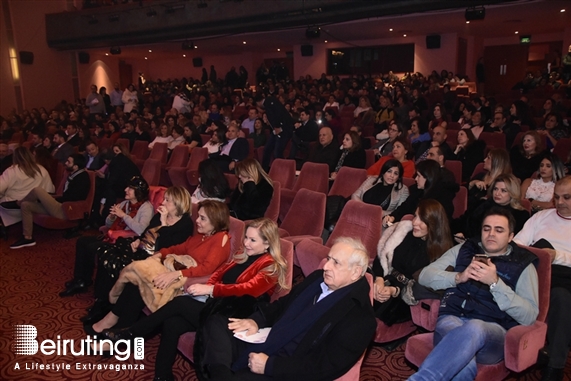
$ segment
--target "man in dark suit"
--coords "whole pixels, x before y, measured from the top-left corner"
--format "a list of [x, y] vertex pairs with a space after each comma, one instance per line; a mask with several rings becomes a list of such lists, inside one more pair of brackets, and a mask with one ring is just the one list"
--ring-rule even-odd
[[269, 171], [270, 163], [272, 156], [275, 158], [283, 158], [284, 150], [293, 133], [293, 119], [282, 103], [274, 96], [269, 96], [265, 98], [257, 98], [258, 105], [264, 108], [267, 122], [273, 130], [264, 148], [264, 151], [262, 163], [264, 170]]
[[74, 122], [68, 122], [66, 129], [67, 139], [67, 143], [74, 147], [78, 147], [81, 143], [81, 139], [77, 133], [78, 132], [78, 128], [76, 123]]
[[[217, 314], [207, 321], [204, 330], [204, 357], [202, 363], [210, 374], [211, 380], [270, 380], [275, 379], [305, 381], [333, 380], [343, 375], [356, 363], [371, 341], [376, 329], [376, 323], [369, 295], [370, 286], [364, 275], [367, 269], [368, 257], [365, 247], [359, 240], [344, 237], [337, 240], [329, 252], [327, 261], [322, 270], [315, 271], [287, 295], [270, 304], [262, 303], [257, 305], [257, 311], [247, 319], [228, 319]], [[267, 326], [272, 328], [265, 341], [260, 344], [249, 344], [232, 336], [240, 331], [246, 337]]]
[[291, 159], [295, 159], [298, 151], [302, 151], [306, 153], [309, 151], [309, 143], [318, 140], [319, 128], [315, 120], [311, 119], [310, 110], [306, 109], [300, 113], [300, 121], [294, 124], [295, 129], [292, 138], [292, 142], [289, 157]]
[[62, 196], [54, 198], [41, 187], [34, 188], [21, 202], [23, 237], [10, 246], [11, 250], [29, 246], [34, 246], [36, 243], [32, 236], [33, 230], [33, 213], [46, 214], [61, 219], [68, 219], [63, 209], [63, 203], [70, 201], [80, 201], [86, 199], [90, 190], [91, 184], [90, 178], [85, 168], [85, 158], [80, 154], [72, 154], [67, 159], [65, 163], [66, 170], [70, 173], [67, 179]]
[[134, 142], [138, 139], [139, 134], [136, 133], [135, 128], [135, 124], [134, 126], [135, 121], [131, 120], [126, 120], [128, 121], [125, 121], [124, 129], [122, 131], [122, 135], [121, 133], [120, 138], [124, 138], [129, 140], [130, 145], [130, 149], [134, 146]]
[[84, 157], [86, 161], [86, 168], [89, 170], [98, 170], [102, 168], [105, 163], [97, 145], [93, 141], [89, 141], [86, 145], [86, 152], [84, 153]]
[[319, 145], [311, 153], [307, 161], [317, 163], [326, 163], [329, 167], [329, 173], [334, 172], [340, 155], [340, 148], [338, 142], [334, 137], [330, 127], [322, 127], [319, 131]]
[[233, 172], [236, 162], [243, 160], [248, 156], [249, 150], [249, 143], [247, 139], [238, 137], [240, 130], [236, 125], [230, 125], [228, 128], [226, 133], [227, 143], [222, 146], [218, 155], [212, 157], [219, 165], [223, 172], [228, 173]]
[[74, 153], [74, 149], [67, 141], [67, 136], [65, 132], [61, 131], [57, 131], [54, 135], [53, 141], [57, 147], [53, 150], [52, 154], [60, 163], [65, 164], [70, 155]]
[[433, 136], [431, 141], [426, 142], [422, 143], [417, 152], [415, 153], [416, 163], [427, 159], [428, 153], [430, 148], [435, 146], [439, 146], [446, 160], [453, 160], [454, 157], [452, 149], [449, 146], [446, 141], [447, 137], [446, 128], [438, 126], [433, 129]]

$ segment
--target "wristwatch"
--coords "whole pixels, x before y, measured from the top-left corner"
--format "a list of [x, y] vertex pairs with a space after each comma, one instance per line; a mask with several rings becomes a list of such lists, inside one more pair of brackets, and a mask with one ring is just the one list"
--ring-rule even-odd
[[496, 287], [499, 280], [499, 279], [489, 285], [489, 290], [491, 291]]

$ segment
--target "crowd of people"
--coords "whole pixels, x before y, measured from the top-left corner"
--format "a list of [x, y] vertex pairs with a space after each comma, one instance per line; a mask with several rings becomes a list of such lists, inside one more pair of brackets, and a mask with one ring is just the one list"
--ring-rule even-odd
[[[543, 380], [562, 380], [571, 334], [565, 319], [571, 305], [571, 242], [569, 238], [571, 215], [571, 152], [557, 154], [558, 144], [568, 144], [571, 110], [562, 85], [546, 99], [542, 110], [534, 109], [526, 95], [504, 104], [483, 96], [459, 97], [451, 89], [461, 80], [445, 70], [426, 77], [417, 72], [400, 78], [391, 73], [373, 78], [303, 77], [296, 81], [262, 68], [263, 80], [254, 91], [244, 85], [240, 74], [206, 78], [138, 83], [122, 90], [117, 82], [111, 92], [93, 85], [88, 96], [74, 104], [62, 102], [49, 111], [43, 108], [13, 114], [1, 120], [0, 169], [0, 214], [3, 229], [22, 221], [22, 237], [10, 245], [11, 250], [37, 245], [33, 235], [34, 215], [43, 214], [66, 220], [63, 202], [85, 200], [91, 188], [95, 193], [88, 227], [105, 226], [105, 239], [90, 235], [77, 238], [73, 276], [60, 294], [62, 298], [86, 292], [94, 282], [95, 303], [82, 320], [86, 333], [117, 341], [148, 335], [162, 327], [161, 343], [156, 359], [155, 380], [171, 380], [178, 339], [184, 332], [197, 332], [195, 363], [198, 376], [215, 380], [252, 379], [254, 373], [273, 379], [330, 380], [346, 374], [370, 344], [379, 319], [388, 326], [410, 320], [410, 305], [427, 298], [443, 300], [436, 329], [435, 348], [411, 380], [474, 378], [477, 364], [493, 364], [503, 359], [504, 334], [513, 326], [533, 324], [538, 314], [536, 256], [521, 245], [542, 247], [553, 257], [552, 295], [546, 351], [549, 356]], [[264, 216], [274, 195], [274, 182], [268, 174], [273, 158], [290, 158], [300, 169], [305, 162], [325, 163], [332, 183], [343, 166], [366, 170], [367, 178], [348, 199], [382, 207], [382, 234], [373, 266], [368, 266], [369, 256], [359, 237], [340, 237], [330, 249], [326, 263], [279, 300], [268, 303], [274, 292], [288, 290], [287, 264], [281, 252], [278, 224]], [[167, 143], [169, 156], [177, 146], [185, 146], [191, 154], [196, 147], [206, 147], [209, 157], [199, 163], [197, 187], [168, 186], [161, 204], [153, 206], [149, 198], [150, 188], [129, 152], [141, 140], [152, 150], [157, 143]], [[242, 245], [235, 253], [230, 253], [230, 216], [247, 222]], [[247, 335], [272, 327], [263, 344], [249, 345], [232, 336], [245, 330]], [[454, 200], [462, 186], [467, 192], [467, 210], [455, 211]], [[373, 275], [373, 306], [364, 273]], [[449, 169], [448, 162], [461, 163], [457, 174]], [[236, 174], [236, 188], [231, 190], [228, 174]], [[114, 142], [108, 150], [100, 147], [104, 138]], [[331, 230], [336, 222], [328, 219], [323, 231]], [[338, 210], [327, 212], [339, 216], [344, 204], [336, 203]], [[101, 353], [111, 348], [97, 345], [91, 349]], [[61, 181], [61, 197], [52, 196]], [[153, 314], [140, 316], [145, 305]]]

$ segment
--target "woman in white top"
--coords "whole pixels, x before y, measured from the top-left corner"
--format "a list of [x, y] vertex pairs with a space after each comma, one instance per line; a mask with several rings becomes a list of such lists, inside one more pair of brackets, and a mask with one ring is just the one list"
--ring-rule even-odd
[[191, 198], [192, 204], [197, 204], [201, 201], [210, 199], [222, 202], [225, 202], [226, 198], [230, 193], [230, 189], [228, 180], [215, 161], [211, 159], [200, 161], [198, 168], [199, 176], [199, 183]]
[[138, 106], [138, 96], [133, 84], [130, 84], [127, 89], [124, 90], [122, 97], [122, 101], [124, 104], [124, 113], [130, 113], [134, 108], [135, 110]]
[[172, 132], [172, 138], [173, 138], [169, 144], [168, 145], [168, 150], [171, 151], [177, 146], [181, 144], [185, 143], [184, 131], [182, 127], [181, 127], [177, 125], [173, 127]]
[[162, 123], [159, 129], [160, 135], [157, 135], [155, 139], [148, 145], [149, 150], [151, 150], [155, 144], [156, 143], [165, 143], [170, 144], [174, 139], [171, 135], [168, 127], [166, 123]]
[[208, 154], [210, 155], [218, 153], [220, 151], [220, 147], [226, 142], [225, 132], [227, 131], [223, 128], [218, 128], [217, 130], [213, 131], [212, 136], [212, 138], [202, 147], [208, 149]]
[[0, 178], [0, 217], [4, 226], [9, 226], [21, 221], [21, 212], [15, 201], [21, 200], [32, 190], [37, 187], [41, 187], [49, 193], [53, 193], [55, 189], [48, 172], [43, 166], [37, 164], [34, 157], [26, 147], [17, 147], [13, 154], [13, 165], [4, 171]]
[[328, 99], [328, 101], [324, 106], [322, 110], [324, 111], [329, 108], [337, 108], [338, 111], [339, 109], [339, 104], [336, 100], [334, 95], [330, 95]]
[[536, 179], [529, 178], [524, 180], [522, 184], [522, 195], [531, 202], [532, 209], [536, 211], [544, 209], [548, 209], [553, 207], [553, 196], [555, 183], [560, 179], [565, 176], [564, 166], [558, 156], [550, 153], [545, 156], [540, 163], [538, 174]]

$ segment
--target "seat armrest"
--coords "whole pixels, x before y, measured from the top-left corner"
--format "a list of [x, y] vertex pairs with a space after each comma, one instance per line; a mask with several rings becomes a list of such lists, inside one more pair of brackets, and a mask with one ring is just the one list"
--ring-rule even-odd
[[505, 339], [505, 346], [504, 350], [506, 367], [515, 372], [521, 372], [533, 365], [537, 362], [538, 353], [540, 349], [544, 347], [547, 329], [547, 324], [537, 320], [535, 323], [529, 326], [519, 325], [508, 330]]
[[412, 320], [414, 324], [427, 330], [428, 331], [434, 331], [438, 315], [440, 303], [440, 299], [421, 299], [418, 304], [410, 307], [411, 311]]
[[84, 199], [80, 201], [70, 201], [62, 203], [62, 207], [63, 211], [66, 216], [67, 220], [73, 221], [75, 220], [79, 220], [84, 218], [85, 214], [90, 212], [90, 207]]

